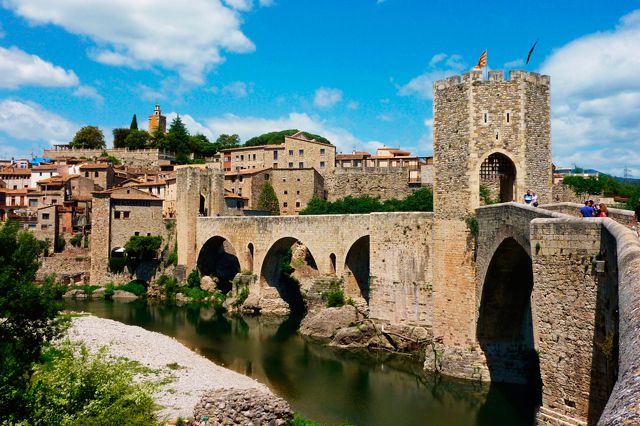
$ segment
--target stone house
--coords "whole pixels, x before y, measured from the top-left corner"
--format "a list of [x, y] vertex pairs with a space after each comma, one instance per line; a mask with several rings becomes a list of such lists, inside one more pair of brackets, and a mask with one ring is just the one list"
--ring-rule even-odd
[[354, 152], [350, 154], [340, 154], [336, 155], [336, 168], [341, 168], [380, 169], [397, 169], [408, 170], [409, 183], [421, 183], [421, 172], [423, 168], [433, 165], [433, 157], [420, 157], [412, 154], [411, 152], [397, 148], [382, 147], [377, 149], [376, 154], [372, 155], [367, 152]]
[[31, 177], [31, 170], [27, 168], [11, 167], [6, 167], [0, 170], [0, 177], [6, 184], [6, 188], [11, 189], [21, 189], [30, 187]]
[[42, 164], [31, 167], [31, 172], [29, 188], [36, 188], [39, 181], [51, 178], [60, 174], [58, 170], [59, 166], [55, 164]]
[[171, 173], [162, 176], [157, 174], [152, 176], [145, 175], [142, 179], [133, 179], [123, 185], [127, 187], [133, 187], [146, 192], [163, 200], [163, 214], [165, 218], [174, 218], [176, 213], [175, 207], [176, 201], [176, 181], [175, 174]]
[[319, 142], [313, 139], [308, 139], [301, 131], [293, 135], [284, 137], [284, 142], [280, 144], [233, 148], [224, 150], [217, 154], [216, 159], [222, 163], [222, 167], [225, 172], [236, 172], [244, 170], [281, 169], [294, 169], [315, 168], [323, 176], [333, 170], [335, 166], [335, 146]]
[[164, 241], [167, 242], [167, 231], [163, 219], [163, 200], [142, 190], [131, 187], [122, 187], [93, 193], [92, 217], [91, 270], [91, 283], [102, 283], [109, 276], [108, 269], [109, 258], [113, 255], [117, 256], [131, 237], [135, 235], [150, 236], [162, 236]]
[[115, 178], [113, 166], [107, 163], [85, 163], [80, 166], [80, 172], [84, 177], [92, 179], [94, 183], [104, 190], [110, 189], [115, 186]]

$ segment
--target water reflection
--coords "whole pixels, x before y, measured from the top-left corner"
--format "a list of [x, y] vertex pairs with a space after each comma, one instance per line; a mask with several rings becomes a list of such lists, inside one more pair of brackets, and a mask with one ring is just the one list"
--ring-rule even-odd
[[165, 304], [148, 304], [138, 301], [126, 304], [109, 302], [68, 301], [68, 308], [88, 311], [96, 315], [172, 336], [190, 348], [219, 364], [265, 383], [276, 393], [288, 400], [294, 409], [309, 418], [329, 424], [349, 423], [363, 425], [533, 425], [534, 408], [525, 388], [516, 386], [488, 385], [425, 374], [422, 370], [420, 363], [402, 356], [383, 353], [341, 351], [304, 340], [296, 334], [301, 317], [249, 317], [218, 315], [211, 309], [194, 306], [177, 307]]

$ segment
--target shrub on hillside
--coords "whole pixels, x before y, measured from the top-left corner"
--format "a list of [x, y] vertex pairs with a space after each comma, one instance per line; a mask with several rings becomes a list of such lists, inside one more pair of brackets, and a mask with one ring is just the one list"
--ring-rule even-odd
[[140, 297], [146, 294], [147, 283], [142, 280], [133, 280], [128, 283], [117, 287], [116, 290], [120, 290], [127, 291], [136, 295]]
[[188, 287], [193, 288], [198, 288], [200, 287], [201, 279], [199, 272], [197, 269], [193, 269], [187, 278], [187, 283]]

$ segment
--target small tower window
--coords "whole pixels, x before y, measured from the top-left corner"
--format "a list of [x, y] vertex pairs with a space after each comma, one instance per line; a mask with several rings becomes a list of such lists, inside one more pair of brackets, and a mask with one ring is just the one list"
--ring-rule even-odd
[[496, 131], [495, 135], [495, 139], [498, 140], [499, 138], [499, 132]]
[[506, 122], [507, 124], [510, 123], [510, 114], [508, 111], [506, 114]]
[[488, 123], [488, 114], [489, 113], [485, 112], [483, 114], [483, 123]]

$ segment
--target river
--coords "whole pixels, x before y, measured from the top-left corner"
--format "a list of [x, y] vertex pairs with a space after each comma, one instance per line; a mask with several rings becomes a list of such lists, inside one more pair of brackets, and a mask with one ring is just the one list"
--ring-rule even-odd
[[305, 417], [330, 425], [345, 423], [370, 426], [385, 425], [445, 425], [449, 426], [494, 425], [533, 425], [535, 409], [525, 387], [501, 385], [486, 385], [424, 373], [419, 362], [404, 356], [385, 353], [357, 352], [334, 349], [318, 343], [308, 342], [296, 333], [300, 319], [296, 317], [236, 316], [217, 315], [212, 309], [196, 306], [177, 306], [166, 304], [151, 304], [141, 301], [126, 303], [96, 301], [68, 300], [65, 305], [69, 309], [83, 311], [174, 337], [186, 346], [220, 365], [254, 378], [267, 385], [276, 393], [288, 401], [295, 410]]

